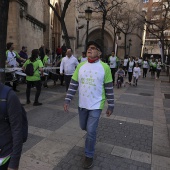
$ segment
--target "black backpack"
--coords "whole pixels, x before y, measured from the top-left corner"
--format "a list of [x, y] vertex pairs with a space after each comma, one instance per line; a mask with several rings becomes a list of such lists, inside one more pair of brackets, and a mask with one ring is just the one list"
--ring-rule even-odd
[[[7, 112], [7, 98], [9, 93], [12, 89], [10, 87], [0, 84], [0, 86], [2, 89], [0, 95], [0, 109], [3, 114], [4, 112], [4, 118], [2, 119], [5, 119], [1, 121], [4, 121], [9, 122], [9, 118]], [[22, 107], [22, 127], [23, 138], [23, 142], [24, 144], [27, 140], [28, 134], [28, 125], [27, 114], [24, 108], [23, 107], [24, 106], [20, 106]]]
[[33, 63], [29, 63], [26, 67], [25, 71], [26, 75], [31, 76], [33, 76], [34, 72], [34, 70]]

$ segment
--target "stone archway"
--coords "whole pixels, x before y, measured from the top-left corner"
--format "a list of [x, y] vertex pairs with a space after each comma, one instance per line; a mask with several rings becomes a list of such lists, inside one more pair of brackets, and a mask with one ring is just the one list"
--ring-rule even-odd
[[[105, 30], [104, 37], [105, 35], [104, 46], [105, 54], [103, 55], [108, 55], [112, 52], [113, 48], [113, 40], [110, 34], [106, 31]], [[89, 35], [89, 41], [95, 41], [100, 45], [102, 44], [101, 33], [101, 29], [98, 28], [98, 29], [93, 30]]]
[[[55, 13], [51, 21], [52, 22], [54, 23], [50, 25], [53, 25], [52, 36], [52, 51], [56, 51], [56, 48], [59, 46], [61, 46], [60, 42], [61, 34], [61, 25], [58, 19], [55, 15]], [[59, 5], [57, 2], [55, 5], [56, 9], [60, 16], [61, 11], [60, 10]]]

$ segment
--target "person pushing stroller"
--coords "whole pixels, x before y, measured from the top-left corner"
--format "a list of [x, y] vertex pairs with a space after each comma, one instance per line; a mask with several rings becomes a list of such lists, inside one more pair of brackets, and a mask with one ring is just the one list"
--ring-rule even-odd
[[[120, 65], [118, 71], [116, 72], [117, 78], [117, 86], [118, 88], [122, 86], [121, 85], [124, 83], [125, 71], [123, 69], [122, 65]], [[125, 86], [125, 85], [124, 84], [124, 86]]]

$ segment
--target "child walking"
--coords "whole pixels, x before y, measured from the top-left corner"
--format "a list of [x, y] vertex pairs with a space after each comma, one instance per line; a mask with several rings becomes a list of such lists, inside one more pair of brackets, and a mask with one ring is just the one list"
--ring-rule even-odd
[[123, 68], [120, 64], [118, 71], [116, 72], [117, 78], [117, 85], [119, 89], [118, 83], [119, 85], [118, 81], [122, 82], [119, 84], [123, 84], [125, 86], [124, 82], [125, 72], [123, 69]]
[[137, 86], [138, 79], [141, 75], [140, 67], [139, 67], [138, 63], [136, 63], [133, 71], [133, 86]]

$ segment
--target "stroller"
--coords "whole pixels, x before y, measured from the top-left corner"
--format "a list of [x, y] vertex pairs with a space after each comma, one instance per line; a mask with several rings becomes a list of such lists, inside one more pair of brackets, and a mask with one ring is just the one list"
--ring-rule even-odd
[[123, 81], [123, 77], [122, 76], [118, 74], [117, 83], [117, 88], [121, 88]]

